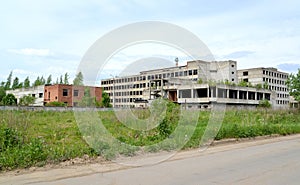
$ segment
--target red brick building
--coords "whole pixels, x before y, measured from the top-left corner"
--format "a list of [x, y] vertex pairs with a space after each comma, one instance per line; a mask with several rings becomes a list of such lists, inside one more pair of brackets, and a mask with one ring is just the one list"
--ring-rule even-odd
[[60, 84], [56, 84], [54, 85], [45, 85], [44, 94], [44, 105], [50, 102], [62, 102], [66, 104], [68, 106], [78, 106], [78, 104], [82, 99], [83, 98], [87, 88], [88, 88], [90, 93], [90, 97], [95, 97], [97, 101], [101, 101], [102, 95], [102, 88], [100, 87], [83, 86], [79, 86]]

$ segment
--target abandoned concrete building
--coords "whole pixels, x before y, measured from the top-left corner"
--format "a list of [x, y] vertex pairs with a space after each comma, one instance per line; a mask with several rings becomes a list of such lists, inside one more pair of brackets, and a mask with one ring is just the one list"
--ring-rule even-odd
[[[262, 76], [261, 82], [263, 86], [264, 79], [271, 88], [267, 88], [241, 87], [236, 85], [241, 79], [237, 69], [237, 62], [232, 60], [226, 61], [219, 61], [209, 62], [198, 60], [193, 61], [188, 61], [186, 65], [143, 71], [136, 75], [118, 77], [102, 80], [101, 85], [104, 91], [109, 93], [113, 107], [147, 107], [151, 101], [158, 97], [163, 97], [180, 104], [184, 104], [189, 108], [209, 108], [216, 103], [224, 103], [233, 106], [239, 106], [256, 107], [259, 103], [259, 101], [264, 99], [269, 100], [272, 105], [275, 105], [279, 99], [273, 84], [274, 80], [269, 83], [269, 78]], [[275, 86], [279, 91], [278, 87], [282, 88], [280, 92], [286, 92], [287, 88], [285, 84], [286, 73], [278, 72], [278, 80], [282, 77], [280, 86]], [[249, 74], [248, 81], [254, 81]], [[269, 74], [269, 69], [264, 72]], [[277, 104], [281, 106], [285, 104]], [[289, 101], [285, 99], [283, 101]]]
[[12, 90], [8, 90], [7, 89], [6, 94], [13, 94], [17, 100], [17, 102], [15, 103], [19, 104], [22, 97], [30, 95], [31, 96], [36, 98], [34, 104], [31, 105], [34, 106], [43, 106], [44, 102], [44, 85], [41, 85], [39, 86], [27, 88], [23, 88]]
[[244, 81], [249, 82], [253, 85], [262, 84], [267, 84], [267, 88], [275, 93], [275, 100], [273, 104], [274, 107], [282, 108], [283, 107], [288, 108], [289, 106], [289, 100], [290, 100], [288, 88], [287, 89], [286, 82], [287, 81], [289, 74], [287, 73], [278, 71], [276, 68], [264, 68], [260, 67], [262, 68], [254, 68], [248, 69], [238, 70], [238, 80], [240, 81]]

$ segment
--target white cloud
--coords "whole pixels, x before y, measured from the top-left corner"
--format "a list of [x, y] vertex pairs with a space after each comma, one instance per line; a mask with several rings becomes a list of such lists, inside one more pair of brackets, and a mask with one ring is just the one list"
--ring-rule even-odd
[[31, 56], [39, 56], [43, 57], [44, 56], [48, 56], [52, 55], [52, 54], [49, 49], [39, 49], [29, 48], [25, 48], [23, 49], [9, 49], [7, 50], [8, 52], [22, 55]]

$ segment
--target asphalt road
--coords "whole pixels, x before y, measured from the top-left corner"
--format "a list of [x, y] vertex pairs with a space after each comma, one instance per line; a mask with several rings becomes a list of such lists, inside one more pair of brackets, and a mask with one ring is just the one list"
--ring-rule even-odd
[[[30, 184], [63, 185], [89, 184], [106, 185], [182, 185], [223, 184], [276, 184], [280, 185], [287, 184], [300, 184], [300, 136], [295, 136], [291, 138], [275, 139], [267, 141], [249, 142], [237, 144], [230, 144], [225, 146], [213, 147], [203, 152], [198, 153], [188, 152], [175, 159], [158, 164], [149, 166], [130, 168], [108, 172], [92, 173], [88, 175], [67, 178], [51, 179], [34, 183], [27, 182]], [[10, 183], [14, 184], [12, 180]]]

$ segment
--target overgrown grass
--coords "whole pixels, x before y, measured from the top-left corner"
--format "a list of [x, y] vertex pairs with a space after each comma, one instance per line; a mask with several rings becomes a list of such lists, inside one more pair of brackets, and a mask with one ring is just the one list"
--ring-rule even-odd
[[[195, 130], [192, 124], [193, 120], [189, 117], [180, 117], [180, 107], [172, 103], [168, 103], [166, 113], [162, 118], [158, 118], [159, 123], [152, 128], [139, 130], [132, 127], [139, 125], [140, 121], [135, 121], [126, 117], [126, 124], [118, 120], [114, 112], [108, 111], [95, 113], [101, 118], [104, 128], [100, 127], [98, 123], [92, 121], [78, 126], [73, 112], [37, 111], [0, 111], [0, 171], [11, 170], [17, 168], [26, 168], [32, 166], [42, 166], [48, 163], [55, 163], [82, 156], [86, 154], [90, 156], [95, 156], [100, 155], [107, 159], [113, 159], [118, 155], [133, 156], [137, 151], [142, 149], [149, 152], [156, 152], [160, 150], [172, 150], [176, 148], [194, 148], [199, 146], [201, 138], [205, 130], [210, 117], [210, 111], [200, 111], [198, 120]], [[296, 110], [277, 111], [265, 109], [251, 110], [230, 110], [226, 111], [222, 125], [215, 139], [232, 138], [242, 138], [276, 134], [284, 135], [300, 133], [300, 112]], [[134, 116], [143, 120], [150, 119], [152, 113], [148, 110], [133, 110]], [[113, 141], [103, 140], [102, 131], [97, 133], [100, 129], [108, 131], [117, 142]], [[192, 129], [193, 131], [191, 136], [187, 135]], [[179, 145], [185, 140], [184, 146]], [[175, 131], [180, 133], [176, 135], [173, 135]], [[80, 132], [85, 130], [85, 135]]]
[[72, 112], [51, 112], [41, 111], [37, 112], [33, 111], [0, 111], [0, 171], [5, 170], [9, 170], [17, 168], [25, 168], [36, 165], [37, 166], [41, 166], [47, 163], [55, 163], [82, 156], [86, 154], [93, 156], [97, 155], [85, 142], [82, 138], [76, 123]]

